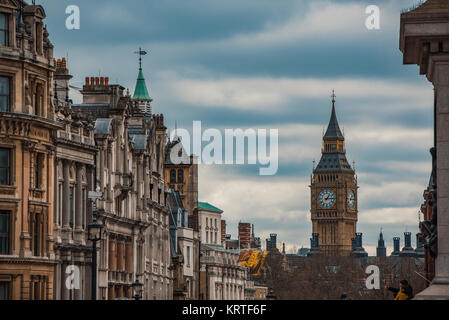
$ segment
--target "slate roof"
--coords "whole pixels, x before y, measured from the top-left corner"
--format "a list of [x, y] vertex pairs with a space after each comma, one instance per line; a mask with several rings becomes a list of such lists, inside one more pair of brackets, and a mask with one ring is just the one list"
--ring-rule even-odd
[[130, 135], [131, 141], [133, 145], [133, 149], [136, 150], [146, 150], [147, 144], [147, 135], [137, 134], [135, 135]]
[[[178, 156], [180, 159], [181, 164], [190, 164], [190, 158], [185, 150], [179, 137], [175, 136], [173, 140], [167, 143], [166, 149], [165, 164], [168, 165], [176, 165], [172, 162], [170, 154], [173, 148], [179, 144], [180, 144], [180, 149], [178, 150]], [[180, 150], [181, 154], [179, 154]]]
[[333, 101], [331, 117], [329, 123], [327, 130], [323, 138], [325, 140], [344, 140], [344, 137], [339, 127], [339, 126], [336, 114], [334, 101]]
[[105, 118], [109, 117], [109, 104], [74, 104], [73, 103], [72, 108], [74, 111], [78, 112], [78, 111], [85, 114], [92, 114], [97, 118]]
[[341, 153], [323, 153], [319, 163], [314, 172], [329, 173], [342, 173], [340, 172], [354, 173], [354, 172], [347, 160], [345, 154]]
[[100, 118], [95, 121], [94, 134], [102, 134], [106, 135], [111, 133], [111, 126], [113, 119], [111, 118], [106, 119], [102, 118]]

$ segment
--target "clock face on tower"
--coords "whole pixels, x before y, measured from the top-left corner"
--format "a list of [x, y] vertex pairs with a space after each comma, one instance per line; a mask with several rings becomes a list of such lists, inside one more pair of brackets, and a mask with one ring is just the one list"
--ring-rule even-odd
[[323, 208], [326, 209], [332, 208], [335, 204], [336, 200], [336, 196], [334, 192], [328, 189], [324, 189], [319, 193], [318, 198], [319, 205]]
[[353, 190], [349, 190], [347, 197], [347, 201], [349, 208], [354, 209], [355, 205], [355, 194]]

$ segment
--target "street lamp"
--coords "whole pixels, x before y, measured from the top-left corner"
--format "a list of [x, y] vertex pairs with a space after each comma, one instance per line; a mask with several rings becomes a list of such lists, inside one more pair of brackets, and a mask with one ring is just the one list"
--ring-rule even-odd
[[277, 298], [272, 289], [270, 289], [269, 292], [266, 297], [266, 300], [276, 300]]
[[140, 300], [142, 299], [143, 283], [139, 282], [138, 277], [136, 274], [136, 280], [132, 285], [133, 294], [133, 298], [136, 300]]
[[97, 290], [97, 250], [96, 245], [97, 241], [101, 240], [101, 235], [102, 225], [98, 223], [96, 219], [93, 222], [88, 225], [88, 240], [92, 241], [92, 274], [91, 293], [92, 291], [91, 298], [92, 300], [96, 300]]

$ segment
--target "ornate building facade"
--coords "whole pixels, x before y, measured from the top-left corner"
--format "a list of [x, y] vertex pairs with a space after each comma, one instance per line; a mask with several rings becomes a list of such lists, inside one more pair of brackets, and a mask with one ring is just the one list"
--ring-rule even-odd
[[[55, 210], [53, 225], [55, 243], [54, 247], [57, 262], [55, 270], [54, 298], [58, 300], [80, 300], [91, 299], [91, 246], [87, 238], [87, 226], [92, 220], [92, 205], [88, 198], [88, 192], [94, 190], [95, 159], [98, 149], [95, 145], [94, 134], [94, 122], [92, 117], [86, 117], [79, 112], [75, 112], [69, 99], [69, 81], [72, 77], [68, 71], [66, 59], [64, 58], [56, 62], [55, 85], [55, 96], [56, 118], [64, 126], [62, 130], [58, 130], [56, 139], [55, 186], [54, 198]], [[68, 277], [71, 273], [79, 275], [79, 281], [70, 286], [65, 285]]]
[[[179, 195], [179, 201], [185, 210], [186, 220], [186, 224], [178, 223], [176, 229], [176, 237], [172, 241], [172, 246], [176, 246], [179, 252], [175, 257], [182, 257], [182, 263], [177, 260], [176, 264], [180, 270], [175, 272], [177, 275], [174, 280], [178, 291], [185, 290], [184, 299], [198, 299], [199, 295], [198, 285], [199, 281], [200, 256], [200, 245], [199, 232], [194, 215], [198, 207], [198, 166], [196, 157], [192, 155], [188, 156], [179, 137], [175, 136], [173, 140], [169, 140], [166, 147], [164, 171], [165, 175], [165, 181], [167, 181], [169, 188]], [[171, 157], [172, 152], [179, 159], [181, 163], [175, 164]], [[180, 298], [180, 294], [175, 294], [175, 298]]]
[[131, 285], [137, 278], [144, 283], [142, 299], [170, 299], [172, 295], [172, 287], [173, 277], [171, 269], [169, 234], [169, 211], [165, 204], [166, 197], [164, 175], [163, 171], [166, 139], [166, 129], [162, 115], [152, 115], [141, 109], [139, 101], [124, 93], [124, 88], [118, 85], [110, 85], [108, 78], [94, 77], [87, 79], [82, 91], [83, 97], [83, 104], [73, 106], [74, 110], [93, 117], [95, 121], [94, 138], [99, 151], [96, 160], [95, 182], [103, 196], [94, 215], [104, 227], [99, 254], [99, 299], [132, 298]]
[[52, 229], [54, 210], [53, 198], [54, 180], [55, 139], [57, 130], [63, 128], [55, 119], [55, 112], [53, 102], [53, 77], [55, 70], [53, 58], [53, 46], [49, 40], [49, 35], [44, 25], [45, 11], [41, 6], [27, 4], [21, 1], [10, 0], [0, 2], [0, 299], [44, 300], [53, 298], [55, 256]]
[[313, 228], [313, 234], [318, 235], [319, 247], [324, 254], [329, 255], [340, 255], [349, 256], [352, 250], [352, 240], [356, 232], [357, 215], [358, 215], [357, 191], [358, 187], [354, 169], [350, 165], [347, 160], [344, 139], [337, 120], [335, 109], [335, 96], [333, 93], [332, 106], [332, 112], [329, 124], [326, 132], [323, 138], [322, 157], [316, 168], [314, 168], [310, 186], [311, 190], [311, 216]]

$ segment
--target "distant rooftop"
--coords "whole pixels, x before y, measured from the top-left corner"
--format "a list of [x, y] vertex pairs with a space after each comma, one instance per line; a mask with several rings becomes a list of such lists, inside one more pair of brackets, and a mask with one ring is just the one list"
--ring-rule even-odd
[[429, 0], [425, 1], [421, 0], [422, 1], [419, 1], [413, 6], [409, 8], [402, 10], [401, 13], [422, 14], [428, 14], [437, 13], [435, 14], [444, 13], [448, 13], [449, 11], [449, 1], [445, 0]]
[[222, 212], [224, 211], [214, 206], [207, 202], [198, 202], [198, 206], [199, 208], [220, 213], [224, 213]]

